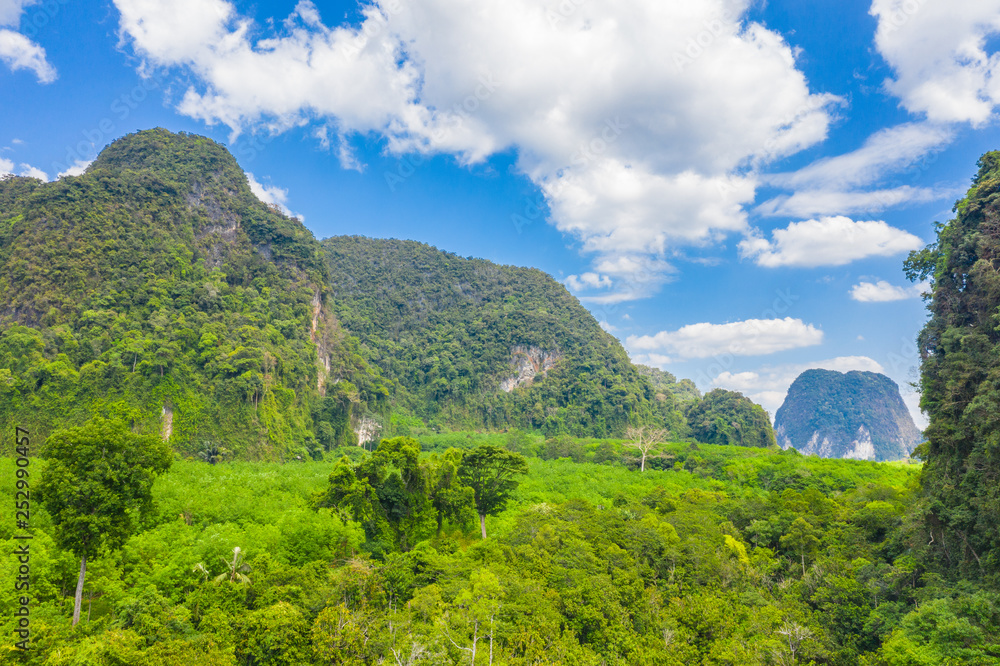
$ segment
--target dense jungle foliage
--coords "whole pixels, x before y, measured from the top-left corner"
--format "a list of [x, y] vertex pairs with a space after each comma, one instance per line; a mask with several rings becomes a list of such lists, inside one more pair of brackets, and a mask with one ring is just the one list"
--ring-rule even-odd
[[[367, 360], [400, 385], [397, 406], [434, 426], [504, 428], [510, 425], [556, 434], [605, 437], [621, 434], [629, 423], [646, 422], [669, 428], [677, 437], [687, 434], [680, 403], [666, 387], [653, 387], [629, 360], [624, 349], [563, 286], [538, 269], [501, 266], [479, 259], [463, 258], [414, 241], [385, 240], [354, 236], [328, 238], [323, 241], [337, 316], [347, 330], [359, 338]], [[501, 388], [501, 381], [518, 376], [511, 363], [514, 350], [556, 358], [554, 367], [508, 393]]]
[[1000, 582], [1000, 381], [1000, 264], [1000, 152], [989, 152], [979, 160], [979, 170], [967, 195], [955, 205], [956, 218], [938, 227], [936, 243], [910, 255], [906, 267], [911, 280], [931, 280], [932, 296], [927, 306], [932, 316], [920, 334], [922, 407], [931, 421], [925, 433], [929, 441], [917, 450], [927, 460], [922, 481], [927, 497], [921, 508], [925, 515], [925, 535], [944, 573]]
[[[142, 432], [166, 435], [185, 454], [265, 459], [320, 456], [324, 450], [382, 436], [465, 428], [506, 430], [511, 427], [584, 437], [621, 436], [627, 425], [646, 424], [667, 429], [675, 439], [690, 436], [685, 410], [701, 398], [692, 382], [631, 364], [623, 347], [560, 285], [540, 271], [463, 258], [414, 242], [338, 236], [319, 243], [301, 223], [258, 201], [227, 149], [203, 137], [157, 129], [126, 136], [109, 145], [83, 175], [47, 183], [14, 176], [0, 182], [0, 425], [21, 424], [42, 437], [55, 425], [80, 424], [92, 414], [130, 418]], [[502, 385], [527, 370], [538, 373], [507, 392]]]
[[[592, 664], [996, 664], [1000, 653], [1000, 599], [993, 591], [941, 585], [912, 544], [915, 528], [906, 511], [919, 491], [915, 466], [821, 459], [770, 449], [681, 444], [663, 445], [664, 469], [637, 472], [618, 441], [584, 442], [584, 460], [595, 460], [605, 448], [604, 464], [532, 458], [505, 508], [490, 519], [490, 538], [481, 539], [470, 495], [455, 472], [481, 444], [497, 445], [502, 435], [429, 435], [428, 450], [411, 438], [386, 443], [381, 457], [352, 446], [323, 461], [291, 463], [177, 461], [154, 485], [155, 513], [121, 548], [91, 562], [81, 623], [74, 630], [69, 623], [78, 561], [54, 542], [49, 515], [36, 507], [32, 546], [32, 651], [4, 655], [10, 663], [43, 664]], [[354, 500], [328, 501], [347, 487], [344, 471], [379, 468], [369, 482], [367, 513]], [[0, 576], [7, 580], [15, 566], [10, 522], [0, 523]], [[12, 493], [13, 460], [2, 460], [1, 492]], [[449, 485], [451, 508], [440, 515], [432, 497]], [[365, 516], [382, 516], [391, 537], [365, 526]], [[14, 607], [13, 589], [0, 588], [0, 606]], [[536, 437], [509, 434], [506, 441], [542, 445]], [[3, 615], [3, 632], [10, 636], [12, 617]]]
[[[119, 139], [105, 149], [84, 175], [43, 184], [31, 179], [6, 177], [0, 183], [0, 421], [7, 428], [19, 424], [42, 437], [56, 424], [80, 423], [94, 413], [132, 419], [143, 431], [168, 435], [177, 449], [191, 453], [213, 445], [245, 457], [275, 458], [293, 449], [307, 450], [314, 440], [313, 411], [325, 409], [343, 433], [352, 403], [379, 409], [389, 389], [323, 308], [329, 297], [320, 245], [306, 228], [260, 202], [250, 191], [245, 176], [225, 148], [203, 137], [152, 130]], [[321, 403], [318, 386], [328, 374], [342, 379]]]

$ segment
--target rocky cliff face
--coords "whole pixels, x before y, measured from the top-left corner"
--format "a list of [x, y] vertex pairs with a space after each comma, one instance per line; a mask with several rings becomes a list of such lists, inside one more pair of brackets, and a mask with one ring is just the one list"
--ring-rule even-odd
[[557, 351], [547, 351], [535, 346], [514, 346], [511, 350], [512, 361], [516, 374], [501, 381], [500, 388], [504, 391], [509, 393], [519, 386], [530, 384], [538, 374], [544, 374], [554, 366], [561, 356]]
[[790, 387], [787, 397], [775, 415], [775, 429], [779, 445], [822, 457], [885, 461], [906, 458], [923, 439], [913, 422], [899, 393], [898, 386], [889, 378], [878, 373], [854, 371], [846, 373], [826, 370], [808, 370], [800, 375]]

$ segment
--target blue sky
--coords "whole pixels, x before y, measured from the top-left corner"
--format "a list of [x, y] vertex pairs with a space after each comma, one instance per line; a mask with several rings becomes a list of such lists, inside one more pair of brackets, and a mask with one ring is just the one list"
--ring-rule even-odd
[[113, 0], [104, 2], [0, 0], [0, 172], [52, 179], [79, 174], [107, 142], [128, 132], [158, 126], [208, 135], [230, 147], [260, 196], [301, 217], [318, 237], [348, 234], [417, 239], [458, 254], [541, 268], [563, 282], [626, 347], [634, 359], [695, 380], [703, 391], [719, 386], [745, 392], [774, 414], [794, 376], [809, 367], [883, 371], [899, 383], [921, 427], [911, 388], [919, 361], [913, 341], [926, 316], [919, 287], [906, 282], [901, 269], [906, 253], [933, 240], [933, 221], [948, 221], [983, 152], [1000, 147], [996, 113], [1000, 98], [1000, 0], [745, 1], [733, 0], [391, 0], [377, 3]]

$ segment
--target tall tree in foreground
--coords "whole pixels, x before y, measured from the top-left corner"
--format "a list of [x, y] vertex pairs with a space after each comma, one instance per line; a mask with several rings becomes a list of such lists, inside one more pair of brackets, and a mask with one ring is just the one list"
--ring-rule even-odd
[[119, 548], [136, 529], [141, 518], [151, 508], [151, 488], [155, 477], [169, 469], [172, 454], [168, 444], [157, 437], [133, 434], [124, 423], [95, 418], [80, 427], [57, 431], [48, 438], [44, 450], [46, 460], [36, 492], [38, 497], [52, 517], [57, 544], [82, 559], [75, 596], [73, 626], [79, 622], [87, 560], [105, 551]]
[[482, 538], [486, 539], [485, 519], [487, 515], [495, 515], [502, 511], [512, 494], [519, 484], [517, 476], [529, 473], [527, 463], [523, 456], [492, 445], [483, 445], [466, 454], [458, 470], [459, 477], [465, 485], [473, 489], [476, 509], [479, 514]]
[[928, 306], [931, 316], [919, 336], [918, 345], [921, 357], [921, 407], [928, 415], [927, 441], [915, 451], [925, 459], [921, 482], [928, 499], [926, 513], [928, 534], [921, 536], [921, 543], [934, 550], [942, 569], [981, 577], [983, 573], [1000, 576], [1000, 379], [1000, 330], [997, 315], [1000, 299], [1000, 151], [982, 155], [978, 172], [966, 197], [955, 205], [956, 218], [944, 225], [938, 225], [936, 242], [923, 250], [911, 253], [904, 266], [908, 277], [915, 281], [930, 280], [932, 292]]

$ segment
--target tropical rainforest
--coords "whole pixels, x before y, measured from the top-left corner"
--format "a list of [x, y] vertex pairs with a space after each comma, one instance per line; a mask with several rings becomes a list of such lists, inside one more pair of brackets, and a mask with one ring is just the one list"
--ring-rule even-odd
[[[27, 617], [3, 613], [0, 662], [43, 665], [488, 664], [1000, 664], [997, 519], [997, 344], [1000, 153], [986, 154], [972, 187], [931, 246], [910, 256], [904, 268], [913, 280], [931, 280], [930, 319], [921, 335], [923, 406], [932, 423], [914, 461], [887, 463], [824, 459], [778, 448], [766, 412], [740, 394], [716, 389], [702, 396], [690, 381], [630, 363], [624, 349], [555, 281], [538, 271], [463, 258], [414, 242], [339, 236], [319, 242], [296, 220], [258, 201], [227, 150], [203, 137], [154, 129], [117, 140], [81, 175], [47, 183], [13, 176], [0, 180], [0, 424], [4, 432], [0, 487], [9, 499], [23, 492], [31, 517], [18, 524], [9, 510], [0, 522], [0, 608], [27, 608]], [[14, 589], [23, 567], [30, 567], [30, 587]], [[16, 442], [15, 426], [30, 434], [31, 448]]]

